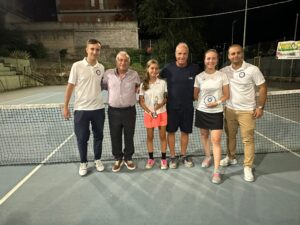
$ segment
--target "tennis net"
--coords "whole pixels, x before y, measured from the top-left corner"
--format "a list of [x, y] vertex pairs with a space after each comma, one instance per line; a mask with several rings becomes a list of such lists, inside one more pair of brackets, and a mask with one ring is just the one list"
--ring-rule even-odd
[[[73, 119], [65, 120], [62, 115], [62, 104], [36, 104], [32, 105], [0, 105], [0, 165], [47, 164], [55, 163], [78, 162], [79, 158], [76, 142], [76, 138], [73, 131]], [[255, 147], [256, 153], [263, 153], [289, 151], [300, 152], [300, 97], [300, 90], [292, 90], [290, 91], [276, 91], [268, 92], [268, 98], [263, 117], [257, 121], [255, 135]], [[137, 105], [137, 117], [135, 135], [134, 139], [135, 145], [135, 151], [134, 158], [144, 158], [148, 157], [146, 145], [146, 130], [143, 123], [143, 112], [140, 106]], [[188, 148], [188, 153], [195, 156], [199, 156], [203, 155], [203, 148], [200, 142], [200, 133], [198, 128], [194, 127], [193, 132], [190, 136], [190, 142]], [[102, 160], [113, 160], [111, 149], [111, 143], [107, 116], [106, 116], [104, 132]], [[160, 152], [158, 132], [156, 129], [154, 141], [155, 150], [154, 155], [159, 158]], [[89, 141], [88, 160], [93, 161], [92, 134]], [[242, 154], [243, 150], [240, 134], [238, 134], [237, 152]], [[222, 142], [222, 147], [224, 155], [226, 150], [226, 138], [223, 131]], [[179, 154], [179, 132], [176, 132], [176, 150]]]

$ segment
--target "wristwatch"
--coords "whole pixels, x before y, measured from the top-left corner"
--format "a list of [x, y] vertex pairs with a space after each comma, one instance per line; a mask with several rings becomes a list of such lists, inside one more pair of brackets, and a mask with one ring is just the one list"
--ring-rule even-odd
[[264, 106], [258, 106], [258, 108], [263, 110], [264, 108]]

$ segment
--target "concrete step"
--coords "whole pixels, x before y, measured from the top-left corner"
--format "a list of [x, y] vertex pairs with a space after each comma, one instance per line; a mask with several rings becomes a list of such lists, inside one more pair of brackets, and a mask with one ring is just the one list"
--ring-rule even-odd
[[0, 67], [0, 72], [10, 71], [10, 68], [8, 67]]
[[7, 76], [12, 75], [16, 75], [16, 71], [1, 71], [0, 69], [0, 76], [5, 76], [6, 75]]
[[11, 67], [13, 65], [10, 63], [6, 63], [5, 61], [4, 66], [7, 67]]

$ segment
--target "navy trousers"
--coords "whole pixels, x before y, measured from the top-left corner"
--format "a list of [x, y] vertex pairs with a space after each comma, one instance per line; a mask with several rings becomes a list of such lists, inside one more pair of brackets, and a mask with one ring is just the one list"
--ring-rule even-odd
[[[112, 148], [112, 153], [116, 160], [120, 160], [124, 158], [126, 160], [131, 160], [134, 153], [134, 137], [136, 118], [136, 111], [135, 106], [131, 106], [133, 107], [119, 108], [109, 107], [108, 110], [109, 125], [111, 138]], [[123, 141], [122, 138], [124, 132], [124, 141], [125, 147], [123, 152], [122, 145]]]
[[94, 147], [94, 159], [97, 160], [101, 158], [102, 152], [103, 132], [105, 116], [105, 112], [104, 109], [99, 109], [97, 110], [93, 110], [89, 111], [83, 110], [75, 110], [74, 115], [74, 123], [75, 133], [77, 140], [78, 149], [79, 149], [81, 163], [87, 162], [87, 152], [88, 142], [90, 135], [90, 123], [92, 128], [94, 144], [93, 149]]

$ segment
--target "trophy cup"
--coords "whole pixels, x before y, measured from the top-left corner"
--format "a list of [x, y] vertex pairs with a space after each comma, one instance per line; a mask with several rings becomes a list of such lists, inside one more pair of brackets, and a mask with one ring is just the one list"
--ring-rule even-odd
[[155, 108], [157, 106], [158, 102], [158, 98], [159, 97], [155, 96], [154, 101], [154, 112], [152, 113], [152, 117], [155, 118], [157, 118], [158, 115], [157, 114]]

